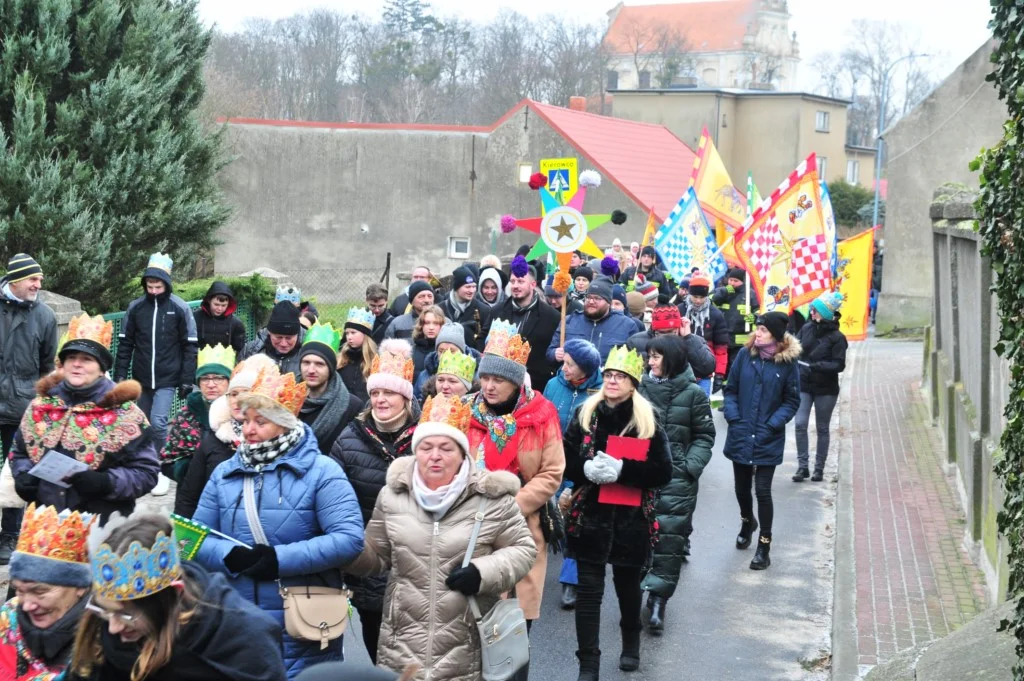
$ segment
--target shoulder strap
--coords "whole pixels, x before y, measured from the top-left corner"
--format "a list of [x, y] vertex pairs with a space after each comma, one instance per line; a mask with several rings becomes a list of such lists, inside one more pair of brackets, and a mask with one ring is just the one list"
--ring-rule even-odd
[[255, 490], [254, 477], [250, 475], [244, 475], [243, 486], [243, 497], [246, 516], [256, 543], [261, 544], [270, 545], [261, 523], [255, 501]]
[[[484, 512], [488, 503], [488, 498], [482, 495], [481, 502], [477, 512], [475, 515], [475, 520], [468, 545], [466, 554], [462, 563], [463, 568], [467, 567], [471, 561], [484, 517]], [[477, 602], [475, 596], [469, 596], [468, 599], [471, 610], [475, 619], [479, 621], [482, 616]]]

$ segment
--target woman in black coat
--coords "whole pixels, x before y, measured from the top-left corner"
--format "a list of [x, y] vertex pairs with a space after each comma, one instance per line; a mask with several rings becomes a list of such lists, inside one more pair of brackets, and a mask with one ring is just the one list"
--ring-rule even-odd
[[[839, 375], [845, 368], [848, 343], [839, 326], [842, 297], [838, 292], [829, 292], [822, 295], [811, 303], [810, 310], [811, 322], [804, 325], [797, 336], [803, 349], [799, 360], [800, 374], [800, 403], [795, 419], [796, 440], [798, 455], [798, 469], [792, 480], [801, 483], [809, 477], [813, 481], [821, 481], [830, 443], [830, 420], [839, 396]], [[809, 453], [808, 426], [812, 406], [815, 412], [817, 440], [816, 459], [813, 475], [809, 469]]]
[[[657, 489], [671, 481], [672, 467], [668, 440], [664, 430], [657, 422], [653, 407], [637, 390], [643, 374], [643, 360], [636, 351], [620, 346], [613, 349], [605, 363], [602, 389], [583, 403], [564, 436], [565, 478], [575, 484], [567, 522], [568, 547], [578, 562], [578, 583], [575, 615], [580, 668], [579, 681], [597, 681], [600, 667], [600, 613], [605, 581], [605, 564], [611, 564], [621, 617], [622, 652], [619, 663], [620, 669], [631, 672], [639, 667], [641, 580], [657, 539], [656, 505]], [[606, 453], [611, 435], [642, 440], [647, 448], [645, 460], [619, 460]], [[613, 490], [602, 487], [614, 483], [637, 503], [624, 505], [602, 502], [601, 497]]]

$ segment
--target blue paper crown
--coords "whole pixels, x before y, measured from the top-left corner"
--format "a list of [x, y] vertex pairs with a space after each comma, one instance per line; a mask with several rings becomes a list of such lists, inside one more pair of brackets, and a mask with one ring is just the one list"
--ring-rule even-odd
[[93, 594], [102, 598], [115, 601], [135, 600], [149, 596], [169, 587], [182, 576], [178, 551], [172, 538], [160, 532], [151, 549], [146, 549], [138, 542], [132, 542], [123, 556], [118, 555], [108, 544], [101, 544], [91, 555]]
[[155, 253], [150, 256], [148, 263], [147, 269], [159, 269], [169, 274], [172, 272], [173, 262], [172, 258], [169, 255], [161, 253]]
[[519, 334], [519, 330], [516, 324], [500, 319], [495, 319], [492, 323], [488, 336], [485, 343], [497, 334], [503, 334], [509, 337]]
[[291, 302], [297, 305], [302, 302], [301, 301], [302, 294], [299, 288], [292, 286], [279, 286], [276, 291], [275, 298], [275, 304], [279, 302], [286, 301]]
[[350, 307], [347, 314], [346, 324], [352, 324], [372, 330], [375, 320], [373, 313], [369, 309], [357, 307]]

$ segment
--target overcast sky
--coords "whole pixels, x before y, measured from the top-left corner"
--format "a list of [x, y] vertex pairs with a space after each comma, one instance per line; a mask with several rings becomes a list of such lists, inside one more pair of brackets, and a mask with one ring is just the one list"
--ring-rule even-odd
[[[819, 52], [840, 49], [847, 37], [846, 32], [852, 21], [859, 18], [903, 22], [918, 32], [922, 49], [933, 56], [932, 69], [936, 77], [943, 78], [984, 42], [990, 34], [986, 26], [990, 15], [989, 0], [859, 0], [840, 2], [832, 0], [789, 0], [791, 30], [797, 31], [802, 54], [801, 81], [807, 90], [817, 81], [808, 64]], [[375, 0], [365, 3], [342, 0], [199, 0], [199, 10], [204, 21], [218, 24], [224, 31], [238, 30], [245, 18], [254, 16], [275, 19], [321, 7], [344, 12], [355, 12], [379, 16], [383, 1]], [[458, 15], [473, 21], [486, 22], [505, 6], [531, 17], [542, 16], [556, 10], [586, 22], [605, 22], [607, 13], [615, 4], [614, 0], [509, 0], [431, 0], [437, 16]], [[652, 4], [652, 0], [634, 0], [625, 4]]]

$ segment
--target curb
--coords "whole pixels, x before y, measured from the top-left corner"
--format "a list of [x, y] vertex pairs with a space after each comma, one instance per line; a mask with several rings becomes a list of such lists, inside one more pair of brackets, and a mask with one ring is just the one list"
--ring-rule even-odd
[[843, 434], [839, 441], [839, 471], [837, 488], [833, 604], [832, 661], [832, 681], [854, 681], [861, 678], [861, 671], [859, 667], [858, 638], [856, 614], [856, 567], [855, 562], [852, 442], [851, 386], [855, 375], [860, 353], [851, 347], [841, 389], [839, 423]]

